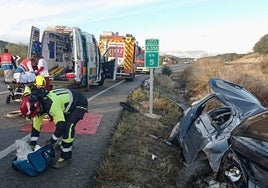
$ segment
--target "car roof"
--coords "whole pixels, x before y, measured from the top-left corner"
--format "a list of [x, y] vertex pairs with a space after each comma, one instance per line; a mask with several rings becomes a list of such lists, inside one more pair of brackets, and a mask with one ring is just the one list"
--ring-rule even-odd
[[266, 110], [266, 108], [262, 106], [259, 100], [251, 93], [241, 86], [236, 84], [229, 81], [214, 77], [212, 77], [208, 82], [210, 87], [215, 93], [219, 93], [232, 105], [238, 108], [242, 112], [243, 118], [249, 117], [249, 116], [257, 114]]

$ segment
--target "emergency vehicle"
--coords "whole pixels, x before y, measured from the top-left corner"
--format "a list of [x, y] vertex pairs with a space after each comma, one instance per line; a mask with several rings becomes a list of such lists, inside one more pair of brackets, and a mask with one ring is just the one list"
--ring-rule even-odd
[[32, 26], [29, 49], [28, 50], [28, 57], [32, 57], [36, 54], [41, 54], [47, 62], [50, 75], [50, 82], [53, 87], [57, 85], [62, 86], [67, 86], [74, 85], [80, 87], [87, 87], [94, 84], [103, 85], [105, 78], [102, 69], [102, 61], [97, 41], [93, 35], [83, 31], [79, 27], [59, 26], [49, 26], [45, 28], [42, 34], [41, 41], [40, 40], [40, 29]]
[[145, 66], [145, 60], [144, 58], [145, 50], [139, 47], [136, 59], [136, 72], [139, 73], [144, 73], [148, 74], [150, 73], [150, 69]]
[[101, 54], [104, 57], [105, 61], [104, 66], [104, 70], [106, 77], [107, 78], [114, 79], [114, 80], [120, 77], [131, 81], [135, 78], [136, 71], [135, 62], [136, 64], [136, 59], [138, 48], [135, 37], [131, 34], [126, 34], [126, 36], [119, 35], [118, 33], [114, 33], [109, 31], [108, 32], [104, 32], [99, 38], [99, 46]]

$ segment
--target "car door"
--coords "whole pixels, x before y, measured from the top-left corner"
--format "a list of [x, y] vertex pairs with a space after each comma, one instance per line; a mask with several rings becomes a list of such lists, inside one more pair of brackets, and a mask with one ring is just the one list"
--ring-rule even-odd
[[42, 49], [40, 39], [40, 29], [34, 26], [32, 26], [31, 31], [29, 47], [28, 48], [27, 57], [32, 57], [37, 54], [42, 54]]

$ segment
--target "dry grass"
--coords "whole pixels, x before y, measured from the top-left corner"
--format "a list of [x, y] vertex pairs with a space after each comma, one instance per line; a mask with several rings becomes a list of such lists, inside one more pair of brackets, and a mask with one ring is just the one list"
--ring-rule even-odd
[[191, 74], [187, 76], [187, 88], [188, 94], [191, 98], [191, 100], [195, 100], [200, 98], [209, 93], [209, 88], [207, 82], [212, 77], [217, 77], [228, 80], [244, 87], [255, 95], [261, 102], [266, 107], [268, 103], [268, 90], [267, 86], [268, 82], [268, 76], [267, 72], [268, 64], [268, 57], [262, 56], [258, 56], [255, 54], [251, 54], [231, 63], [226, 63], [221, 59], [217, 59], [212, 58], [207, 60], [198, 61], [197, 63], [190, 67], [191, 71], [187, 71], [191, 73]]
[[[162, 116], [159, 120], [146, 117], [142, 113], [149, 113], [149, 90], [141, 87], [133, 91], [128, 100], [140, 113], [132, 113], [127, 111], [123, 111], [122, 118], [114, 134], [111, 145], [107, 151], [107, 156], [101, 165], [98, 170], [100, 177], [97, 179], [98, 183], [97, 187], [174, 187], [176, 175], [181, 164], [179, 163], [180, 155], [178, 148], [169, 146], [165, 143], [165, 139], [167, 139], [172, 129], [179, 119], [181, 111], [177, 105], [167, 98], [165, 94], [156, 87], [154, 93], [153, 112]], [[171, 78], [163, 78], [162, 83], [165, 88], [173, 85]], [[156, 159], [151, 158], [156, 155]]]

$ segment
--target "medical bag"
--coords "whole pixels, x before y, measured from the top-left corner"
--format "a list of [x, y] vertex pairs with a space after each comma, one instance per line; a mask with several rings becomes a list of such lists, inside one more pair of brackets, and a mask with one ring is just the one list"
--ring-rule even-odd
[[28, 154], [26, 160], [17, 160], [17, 156], [12, 162], [12, 166], [13, 168], [22, 172], [30, 176], [36, 176], [40, 174], [46, 170], [50, 163], [52, 159], [55, 155], [55, 153], [54, 149], [52, 145], [47, 145], [42, 147], [36, 151]]

